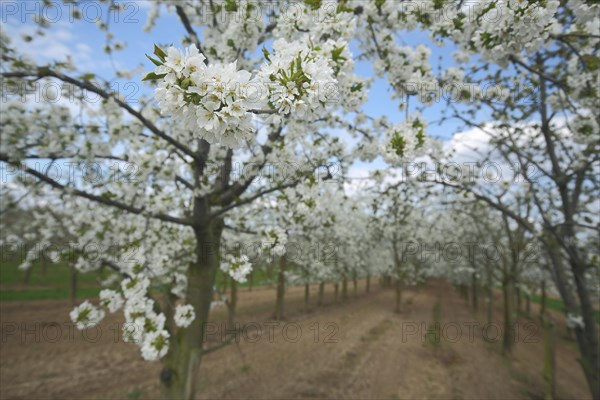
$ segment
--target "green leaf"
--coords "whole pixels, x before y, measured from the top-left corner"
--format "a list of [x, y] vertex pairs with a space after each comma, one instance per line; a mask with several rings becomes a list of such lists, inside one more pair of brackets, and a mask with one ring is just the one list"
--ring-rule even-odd
[[143, 81], [155, 81], [163, 78], [167, 75], [165, 74], [157, 74], [153, 72], [149, 72], [142, 80]]
[[80, 78], [81, 80], [86, 81], [90, 81], [94, 79], [95, 78], [95, 74], [91, 73], [86, 73], [80, 76]]
[[266, 60], [270, 63], [271, 63], [270, 54], [268, 50], [264, 47], [263, 46], [262, 51], [264, 56]]
[[151, 57], [150, 55], [146, 54], [145, 54], [148, 59], [154, 64], [157, 66], [162, 66], [163, 64], [163, 63]]
[[347, 60], [346, 58], [341, 56], [341, 55], [344, 50], [345, 46], [342, 46], [338, 48], [334, 48], [332, 51], [332, 60], [336, 62], [342, 60]]
[[238, 10], [238, 6], [235, 0], [226, 0], [225, 5], [225, 11], [230, 12], [235, 12]]
[[192, 83], [192, 81], [188, 78], [187, 78], [183, 80], [180, 85], [183, 90], [186, 90]]
[[360, 82], [352, 85], [350, 90], [351, 90], [352, 93], [362, 90], [363, 86], [363, 84], [364, 83]]
[[600, 59], [598, 56], [590, 54], [585, 54], [581, 56], [581, 57], [585, 63], [588, 70], [591, 71], [595, 71], [599, 69], [600, 67]]
[[316, 10], [320, 8], [321, 6], [321, 0], [305, 0], [305, 4], [311, 8], [312, 10]]
[[407, 145], [406, 141], [398, 132], [394, 132], [394, 133], [390, 142], [392, 148], [398, 156], [403, 157], [406, 150]]
[[163, 62], [165, 62], [167, 54], [159, 47], [155, 44], [154, 45], [154, 54]]

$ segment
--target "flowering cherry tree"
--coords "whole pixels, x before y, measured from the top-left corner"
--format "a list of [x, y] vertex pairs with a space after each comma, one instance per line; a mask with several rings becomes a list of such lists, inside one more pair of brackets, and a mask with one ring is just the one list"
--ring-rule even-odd
[[[349, 40], [357, 34], [359, 22], [352, 7], [311, 3], [301, 7], [303, 22], [296, 27], [278, 5], [272, 15], [251, 18], [252, 5], [243, 2], [211, 1], [210, 10], [196, 2], [155, 2], [153, 15], [165, 9], [176, 14], [187, 33], [181, 46], [157, 46], [148, 53], [156, 69], [144, 77], [154, 88], [153, 99], [139, 97], [140, 108], [108, 89], [109, 83], [64, 59], [41, 65], [22, 54], [3, 33], [1, 37], [2, 79], [15, 89], [3, 105], [9, 117], [2, 129], [1, 161], [30, 178], [19, 180], [31, 198], [60, 198], [69, 208], [69, 233], [87, 243], [91, 241], [103, 248], [117, 247], [118, 257], [79, 258], [74, 265], [83, 273], [109, 267], [118, 278], [102, 292], [99, 305], [86, 301], [74, 309], [70, 316], [80, 329], [98, 323], [105, 314], [122, 309], [126, 320], [123, 331], [124, 339], [138, 345], [145, 360], [161, 360], [164, 366], [161, 379], [166, 397], [193, 398], [202, 352], [204, 324], [208, 319], [216, 272], [220, 268], [241, 280], [250, 267], [242, 255], [227, 255], [221, 260], [222, 236], [228, 212], [316, 176], [318, 184], [334, 162], [340, 163], [352, 154], [331, 130], [347, 125], [343, 116], [358, 110], [366, 98], [366, 83], [355, 74]], [[65, 92], [75, 88], [94, 95], [101, 101], [90, 104], [83, 96], [70, 105], [47, 103], [30, 104], [19, 101], [20, 92], [35, 86], [36, 82], [58, 82]], [[72, 166], [77, 179], [58, 179], [46, 170], [37, 170], [31, 162], [42, 159]], [[83, 167], [93, 162], [111, 173], [89, 179]], [[105, 23], [98, 26], [107, 33], [108, 55], [120, 48]], [[247, 167], [241, 176], [232, 176], [233, 166], [241, 164]], [[267, 176], [270, 165], [291, 173]], [[38, 34], [43, 35], [48, 25], [40, 17]], [[118, 71], [119, 76], [134, 76], [135, 71]], [[113, 162], [127, 167], [111, 169]], [[220, 18], [206, 18], [209, 13]]]
[[[466, 112], [455, 102], [447, 107], [447, 117], [457, 119], [486, 136], [485, 149], [479, 149], [479, 162], [494, 162], [520, 167], [513, 170], [513, 179], [503, 179], [499, 182], [483, 181], [438, 182], [490, 207], [509, 219], [512, 230], [523, 230], [523, 235], [537, 237], [549, 259], [555, 283], [569, 315], [581, 317], [582, 324], [576, 324], [576, 337], [582, 357], [582, 364], [593, 398], [600, 397], [598, 336], [591, 299], [591, 291], [599, 268], [593, 246], [588, 246], [590, 238], [599, 236], [594, 200], [598, 195], [598, 184], [593, 172], [598, 161], [599, 131], [600, 121], [596, 115], [599, 102], [598, 83], [599, 5], [579, 1], [564, 3], [554, 1], [542, 2], [482, 2], [473, 9], [478, 18], [468, 24], [457, 23], [453, 28], [435, 22], [431, 24], [431, 33], [442, 40], [448, 37], [459, 49], [455, 57], [462, 63], [461, 68], [446, 72], [442, 79], [457, 79], [464, 82], [479, 82], [494, 79], [498, 93], [492, 96], [481, 90], [458, 97], [461, 102], [469, 104]], [[490, 113], [493, 122], [483, 124], [476, 122], [482, 109]], [[482, 60], [473, 61], [478, 54]]]
[[[596, 186], [588, 191], [589, 167], [596, 160], [598, 121], [593, 112], [597, 102], [598, 7], [577, 0], [570, 3], [492, 0], [468, 5], [461, 2], [425, 1], [409, 13], [392, 0], [306, 0], [289, 7], [281, 2], [224, 0], [198, 1], [154, 0], [146, 28], [151, 31], [161, 13], [168, 12], [177, 17], [185, 34], [180, 42], [168, 45], [159, 37], [146, 56], [152, 65], [141, 78], [134, 70], [116, 71], [115, 76], [147, 83], [153, 96], [139, 96], [139, 107], [108, 88], [112, 84], [66, 59], [43, 63], [30, 59], [2, 32], [0, 36], [3, 87], [12, 89], [3, 98], [0, 161], [20, 174], [14, 181], [29, 199], [50, 199], [49, 205], [63, 204], [69, 211], [65, 231], [85, 244], [92, 243], [115, 252], [74, 259], [75, 268], [84, 273], [108, 267], [115, 274], [100, 295], [99, 305], [86, 300], [70, 313], [79, 329], [98, 323], [106, 314], [122, 310], [126, 320], [122, 338], [139, 346], [143, 359], [158, 360], [164, 365], [160, 378], [165, 398], [193, 398], [202, 355], [205, 324], [208, 320], [216, 274], [219, 269], [241, 282], [253, 268], [248, 255], [230, 250], [231, 239], [224, 235], [225, 230], [259, 236], [264, 249], [279, 257], [278, 319], [283, 315], [286, 244], [304, 239], [308, 230], [318, 228], [317, 239], [331, 237], [348, 245], [333, 267], [320, 263], [300, 265], [320, 281], [358, 276], [361, 270], [394, 272], [400, 283], [408, 269], [400, 265], [396, 247], [401, 229], [387, 222], [403, 223], [402, 209], [413, 208], [415, 197], [399, 191], [408, 186], [390, 186], [380, 210], [386, 214], [380, 226], [372, 227], [380, 215], [368, 213], [369, 196], [348, 201], [340, 187], [326, 181], [341, 179], [355, 158], [370, 162], [380, 155], [391, 168], [438, 150], [440, 146], [427, 138], [428, 122], [411, 104], [430, 105], [436, 100], [421, 88], [449, 81], [463, 83], [476, 78], [481, 65], [493, 71], [503, 83], [528, 80], [540, 86], [540, 101], [525, 108], [503, 95], [503, 107], [494, 107], [481, 92], [459, 98], [475, 109], [451, 115], [471, 123], [481, 105], [489, 105], [504, 134], [494, 142], [509, 159], [520, 157], [537, 164], [539, 154], [517, 151], [520, 136], [534, 129], [551, 161], [547, 182], [554, 190], [545, 198], [540, 188], [533, 199], [540, 215], [548, 215], [546, 203], [565, 217], [558, 222], [545, 218], [542, 230], [511, 209], [469, 186], [456, 187], [491, 205], [533, 235], [542, 235], [549, 251], [555, 239], [561, 246], [552, 259], [556, 265], [566, 259], [571, 267], [581, 311], [567, 290], [560, 290], [571, 313], [583, 316], [577, 332], [590, 387], [598, 386], [597, 334], [585, 276], [592, 262], [576, 243], [580, 227], [589, 227], [588, 210], [576, 205], [594, 198]], [[366, 115], [363, 108], [371, 81], [356, 74], [356, 58], [371, 65], [377, 78], [385, 80], [404, 114], [402, 121]], [[465, 65], [480, 55], [473, 69], [456, 68], [436, 74], [430, 63], [430, 50], [426, 45], [408, 46], [402, 42], [401, 32], [426, 29], [436, 43], [452, 42], [458, 49], [455, 59]], [[77, 89], [97, 96], [97, 103], [78, 96], [73, 104], [22, 102], [19, 97], [40, 82], [58, 82], [65, 93]], [[37, 159], [70, 166], [77, 178], [64, 180], [33, 166]], [[392, 244], [371, 246], [378, 264], [369, 266], [361, 247], [376, 230]], [[97, 23], [105, 34], [108, 57], [125, 46], [113, 36], [106, 22]], [[566, 153], [584, 155], [559, 159], [554, 146], [562, 146], [569, 134], [578, 140]], [[564, 112], [568, 135], [550, 123], [558, 112]], [[389, 183], [390, 175], [378, 171], [371, 176], [377, 186]], [[540, 126], [512, 123], [539, 113]], [[36, 36], [44, 35], [49, 24], [40, 15]], [[109, 173], [90, 175], [90, 162]], [[340, 138], [340, 131], [354, 138], [355, 146]], [[56, 221], [49, 217], [44, 235], [50, 233]], [[106, 0], [107, 8], [118, 13], [119, 5]], [[557, 194], [562, 200], [558, 207], [551, 199]], [[76, 19], [78, 7], [70, 7]]]

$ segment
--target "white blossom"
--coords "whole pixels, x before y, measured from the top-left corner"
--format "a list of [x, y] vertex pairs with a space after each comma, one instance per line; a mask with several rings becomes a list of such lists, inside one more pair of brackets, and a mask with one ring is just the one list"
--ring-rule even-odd
[[141, 349], [142, 357], [146, 360], [150, 361], [154, 361], [159, 359], [163, 357], [167, 352], [169, 348], [169, 338], [170, 336], [167, 330], [160, 330], [162, 331], [150, 332], [144, 337]]
[[246, 281], [246, 277], [252, 270], [252, 266], [247, 255], [243, 255], [239, 257], [236, 257], [228, 253], [224, 258], [221, 263], [221, 270], [226, 273], [230, 275], [235, 281], [242, 283]]
[[183, 328], [187, 327], [192, 323], [196, 316], [193, 306], [189, 304], [184, 305], [177, 305], [176, 308], [174, 318], [176, 325]]
[[109, 289], [102, 289], [99, 294], [100, 300], [100, 304], [108, 309], [112, 314], [118, 310], [123, 306], [124, 302], [123, 298], [119, 292]]
[[575, 315], [568, 313], [565, 319], [565, 323], [568, 328], [572, 329], [576, 329], [578, 328], [583, 329], [585, 326], [582, 315]]
[[73, 323], [76, 324], [77, 328], [81, 330], [97, 325], [104, 317], [105, 314], [103, 310], [98, 308], [86, 300], [70, 312], [70, 316]]

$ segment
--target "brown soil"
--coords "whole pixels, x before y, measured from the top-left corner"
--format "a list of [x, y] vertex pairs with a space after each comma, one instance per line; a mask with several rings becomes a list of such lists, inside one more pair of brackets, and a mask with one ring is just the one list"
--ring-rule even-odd
[[[314, 303], [317, 287], [311, 287], [311, 312], [303, 312], [303, 287], [289, 288], [286, 293], [286, 320], [271, 328], [269, 324], [275, 295], [273, 287], [239, 291], [239, 321], [242, 328], [239, 345], [230, 345], [206, 355], [203, 360], [198, 398], [267, 398], [396, 399], [451, 398], [486, 399], [543, 398], [544, 386], [542, 376], [543, 345], [541, 331], [534, 320], [522, 319], [514, 355], [509, 358], [501, 356], [501, 340], [483, 340], [482, 323], [469, 334], [469, 323], [483, 320], [483, 314], [476, 316], [452, 287], [442, 282], [434, 282], [420, 289], [404, 289], [402, 314], [393, 313], [395, 292], [373, 283], [371, 293], [366, 295], [362, 281], [357, 296], [353, 296], [350, 284], [350, 300], [334, 303], [332, 284], [326, 287], [326, 305], [318, 308]], [[90, 329], [87, 341], [78, 330], [71, 331], [68, 316], [71, 307], [65, 300], [0, 304], [2, 331], [0, 346], [0, 398], [53, 399], [159, 398], [158, 382], [160, 364], [143, 361], [136, 346], [119, 340], [118, 329], [123, 317], [110, 315], [99, 327], [100, 336], [95, 340], [96, 330]], [[591, 398], [578, 362], [575, 343], [565, 337], [564, 326], [559, 324], [557, 334], [557, 398]], [[425, 330], [432, 327], [433, 309], [439, 298], [441, 307], [442, 338], [437, 346], [424, 339]], [[225, 310], [216, 308], [212, 314], [215, 324], [206, 346], [220, 341]], [[495, 318], [501, 316], [500, 298], [495, 303]], [[494, 327], [487, 330], [488, 339], [495, 338]]]

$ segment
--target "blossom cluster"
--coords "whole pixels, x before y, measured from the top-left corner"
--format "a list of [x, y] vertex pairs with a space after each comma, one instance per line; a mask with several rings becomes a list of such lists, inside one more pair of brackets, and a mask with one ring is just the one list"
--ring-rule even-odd
[[[154, 94], [162, 114], [174, 117], [197, 138], [236, 149], [252, 138], [256, 131], [253, 121], [253, 114], [265, 114], [269, 123], [282, 123], [282, 117], [292, 114], [297, 119], [314, 118], [316, 113], [329, 103], [338, 99], [337, 80], [328, 58], [319, 53], [320, 47], [310, 45], [310, 38], [289, 42], [284, 39], [277, 40], [273, 45], [273, 54], [263, 48], [265, 60], [253, 79], [251, 72], [238, 69], [237, 62], [208, 64], [204, 55], [193, 45], [182, 51], [174, 47], [169, 47], [166, 52], [156, 46], [154, 53], [157, 58], [149, 57], [156, 66], [155, 71], [147, 75], [144, 79], [158, 82]], [[341, 56], [344, 46], [329, 54], [338, 62], [342, 62]]]
[[[123, 326], [123, 337], [126, 342], [134, 343], [140, 346], [142, 357], [147, 360], [158, 360], [168, 352], [170, 335], [165, 326], [166, 319], [164, 314], [155, 312], [154, 301], [147, 297], [147, 292], [151, 282], [146, 276], [138, 275], [133, 277], [124, 279], [121, 283], [121, 293], [115, 290], [105, 289], [100, 292], [100, 305], [112, 313], [123, 307], [126, 322]], [[78, 329], [86, 329], [99, 323], [105, 315], [104, 309], [96, 307], [87, 300], [74, 309], [70, 314], [71, 319], [76, 325]], [[180, 326], [187, 326], [194, 318], [193, 309], [177, 308], [178, 317], [175, 322]]]
[[141, 348], [142, 357], [147, 360], [156, 360], [161, 358], [167, 353], [169, 345], [169, 333], [165, 327], [166, 318], [164, 314], [155, 312], [154, 307], [154, 301], [147, 297], [147, 292], [150, 285], [150, 280], [144, 276], [139, 275], [122, 281], [121, 288], [126, 299], [124, 310], [126, 321], [123, 328], [123, 335], [125, 340], [134, 343], [138, 344]]
[[580, 329], [584, 328], [585, 324], [584, 325], [583, 317], [580, 315], [575, 315], [568, 313], [565, 319], [565, 323], [567, 327], [571, 329], [575, 329], [579, 328]]
[[180, 305], [176, 306], [174, 318], [175, 324], [179, 327], [185, 328], [189, 326], [193, 321], [196, 317], [194, 309], [192, 305], [187, 304], [185, 305]]
[[411, 159], [418, 155], [420, 150], [424, 148], [426, 138], [425, 133], [426, 124], [417, 116], [408, 119], [398, 124], [391, 126], [387, 133], [387, 141], [383, 142], [380, 150], [384, 161], [391, 165], [397, 165], [404, 161]]
[[285, 247], [288, 241], [288, 237], [287, 232], [283, 229], [279, 227], [271, 227], [263, 230], [261, 235], [263, 239], [261, 244], [263, 249], [271, 249], [273, 254], [279, 256], [284, 255], [286, 251]]
[[[536, 51], [543, 46], [550, 35], [558, 32], [560, 25], [554, 17], [560, 4], [559, 0], [551, 0], [544, 2], [524, 2], [515, 0], [495, 1], [481, 2], [476, 5], [475, 14], [483, 16], [478, 19], [479, 24], [470, 24], [475, 27], [474, 32], [463, 32], [472, 38], [472, 44], [486, 59], [503, 64], [510, 55]], [[494, 16], [485, 18], [489, 15]]]
[[430, 88], [434, 86], [436, 81], [432, 73], [432, 69], [429, 60], [431, 50], [427, 47], [423, 45], [418, 45], [414, 49], [408, 46], [398, 46], [390, 35], [380, 37], [379, 44], [382, 57], [374, 62], [374, 69], [379, 76], [384, 76], [385, 74], [395, 90], [394, 97], [402, 97], [408, 95], [422, 94], [419, 99], [424, 103], [428, 103], [428, 99], [422, 95], [423, 88]]
[[120, 293], [114, 290], [108, 289], [102, 289], [99, 295], [100, 299], [100, 304], [105, 307], [110, 311], [108, 312], [114, 313], [122, 307], [124, 302], [123, 298]]
[[293, 114], [294, 118], [303, 119], [310, 113], [319, 109], [324, 105], [332, 101], [337, 101], [337, 82], [334, 76], [334, 72], [326, 58], [319, 55], [315, 47], [309, 40], [289, 42], [284, 39], [277, 39], [273, 45], [273, 55], [264, 50], [267, 63], [258, 71], [258, 81], [263, 82], [269, 82], [266, 101], [270, 108], [277, 113], [272, 117], [272, 121], [281, 122], [281, 116]]
[[227, 254], [224, 258], [221, 263], [221, 270], [226, 273], [230, 275], [235, 281], [242, 283], [246, 281], [246, 277], [252, 270], [252, 266], [247, 255], [241, 255], [239, 258], [231, 254]]
[[327, 0], [327, 1], [296, 3], [280, 14], [277, 20], [277, 25], [275, 29], [275, 36], [292, 40], [302, 35], [303, 32], [310, 32], [316, 37], [328, 36], [331, 37], [341, 37], [346, 40], [351, 39], [357, 27], [357, 20], [354, 15], [352, 8], [342, 6], [335, 2]]
[[104, 310], [98, 308], [86, 300], [70, 312], [70, 316], [72, 321], [78, 329], [82, 330], [96, 325], [104, 318], [105, 314]]
[[250, 84], [251, 73], [237, 69], [237, 62], [225, 64], [215, 63], [209, 65], [205, 64], [206, 59], [193, 44], [184, 52], [174, 47], [169, 47], [166, 53], [157, 47], [154, 52], [158, 58], [153, 60], [157, 67], [154, 73], [147, 75], [147, 79], [159, 80], [158, 86], [155, 90], [155, 96], [162, 114], [180, 118], [185, 127], [209, 143], [220, 143], [230, 147], [238, 147], [256, 131], [252, 123], [252, 113], [248, 111], [256, 101], [257, 89]]

